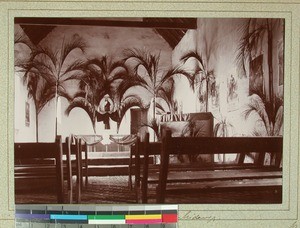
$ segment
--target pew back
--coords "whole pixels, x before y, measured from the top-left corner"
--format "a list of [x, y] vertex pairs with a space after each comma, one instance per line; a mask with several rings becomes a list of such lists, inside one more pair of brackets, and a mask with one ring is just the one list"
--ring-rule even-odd
[[[63, 153], [62, 141], [61, 136], [57, 136], [55, 142], [51, 143], [15, 143], [14, 146], [15, 170], [15, 179], [29, 179], [44, 178], [55, 179], [56, 181], [57, 203], [63, 203], [64, 199], [63, 176], [63, 163], [62, 159]], [[44, 159], [52, 159], [55, 161], [51, 164], [37, 164], [27, 165], [22, 162], [23, 158], [24, 160], [37, 159], [41, 161]]]
[[[280, 186], [281, 184], [282, 172], [280, 166], [282, 157], [283, 141], [282, 137], [232, 137], [228, 138], [224, 137], [203, 137], [199, 138], [189, 137], [172, 137], [171, 132], [167, 131], [163, 139], [161, 149], [161, 161], [159, 173], [159, 182], [157, 188], [157, 203], [164, 203], [167, 183], [171, 181], [176, 182], [187, 182], [185, 183], [201, 181], [224, 181], [223, 185], [219, 184], [219, 188], [225, 187], [228, 188], [238, 187], [233, 180], [256, 179], [256, 181], [252, 183], [253, 187], [276, 186]], [[216, 172], [215, 169], [203, 169], [202, 171], [179, 173], [176, 174], [169, 172], [169, 157], [173, 154], [186, 154], [190, 155], [195, 154], [208, 154], [231, 153], [245, 154], [252, 152], [259, 153], [259, 161], [256, 165], [257, 169], [252, 169], [240, 162], [240, 170], [221, 172]], [[275, 164], [270, 166], [264, 166], [263, 160], [267, 151], [275, 155]], [[223, 165], [222, 170], [228, 170], [230, 166]], [[205, 185], [198, 185], [198, 187], [205, 188], [210, 185], [206, 183]], [[211, 187], [209, 188], [217, 188], [217, 186]]]

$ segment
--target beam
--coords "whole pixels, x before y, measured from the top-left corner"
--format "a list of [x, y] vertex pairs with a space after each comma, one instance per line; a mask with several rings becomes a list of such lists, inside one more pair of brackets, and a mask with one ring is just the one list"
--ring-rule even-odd
[[157, 18], [148, 18], [141, 21], [108, 20], [104, 20], [100, 18], [96, 19], [82, 18], [83, 19], [75, 18], [49, 18], [27, 17], [22, 18], [18, 17], [20, 18], [15, 18], [15, 24], [26, 25], [32, 25], [55, 26], [65, 26], [69, 25], [90, 26], [104, 26], [127, 27], [136, 27], [145, 28], [168, 29], [195, 29], [197, 25], [196, 24], [196, 20], [194, 18], [179, 21], [178, 19], [174, 18], [175, 19]]

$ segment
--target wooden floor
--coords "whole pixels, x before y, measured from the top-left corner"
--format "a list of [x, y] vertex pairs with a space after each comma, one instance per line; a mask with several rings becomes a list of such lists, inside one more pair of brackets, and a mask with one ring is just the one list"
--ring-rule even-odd
[[[104, 177], [89, 177], [89, 182], [88, 186], [83, 188], [81, 199], [81, 203], [88, 204], [111, 204], [124, 203], [129, 204], [136, 203], [136, 197], [134, 191], [128, 187], [128, 176], [108, 176]], [[39, 187], [37, 183], [31, 183], [30, 186], [35, 185], [31, 190], [24, 190], [16, 192], [15, 197], [16, 204], [33, 203], [56, 203], [55, 193], [51, 187], [51, 183], [47, 186]], [[73, 181], [73, 185], [75, 185], [75, 178]]]
[[[135, 191], [130, 189], [128, 185], [128, 176], [107, 176], [105, 177], [89, 177], [89, 185], [83, 188], [81, 204], [137, 204]], [[166, 203], [179, 204], [199, 203], [204, 204], [237, 204], [241, 203], [244, 204], [259, 203], [263, 204], [274, 203], [281, 203], [282, 199], [280, 191], [275, 194], [266, 190], [262, 191], [245, 190], [245, 191], [233, 192], [205, 192], [193, 194], [169, 194], [166, 199]], [[30, 191], [26, 190], [16, 192], [16, 204], [49, 204], [56, 203], [55, 193], [51, 190], [51, 186], [46, 186], [38, 187], [38, 183], [30, 183], [30, 187], [34, 185], [35, 189]], [[151, 187], [149, 192], [148, 203], [155, 203], [155, 186]]]

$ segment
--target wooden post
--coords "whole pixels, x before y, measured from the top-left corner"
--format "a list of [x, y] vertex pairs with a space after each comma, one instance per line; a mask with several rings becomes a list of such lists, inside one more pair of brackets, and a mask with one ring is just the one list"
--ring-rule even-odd
[[148, 181], [148, 177], [149, 159], [149, 133], [146, 133], [145, 138], [144, 156], [143, 174], [142, 185], [142, 203], [147, 203], [147, 199]]
[[71, 152], [72, 146], [71, 148], [72, 141], [70, 137], [67, 137], [66, 140], [67, 149], [66, 153], [67, 165], [68, 184], [68, 188], [69, 194], [68, 193], [69, 199], [69, 203], [72, 203], [73, 196], [72, 194], [73, 190], [72, 179], [72, 171], [71, 156]]
[[238, 160], [238, 164], [241, 165], [244, 163], [245, 155], [245, 153], [241, 153], [237, 155]]
[[140, 148], [141, 144], [140, 140], [140, 136], [137, 136], [137, 139], [134, 150], [135, 156], [135, 186], [137, 202], [139, 201], [138, 193], [140, 185]]
[[76, 138], [76, 169], [76, 193], [77, 203], [80, 203], [81, 201], [81, 174], [80, 159], [81, 147], [80, 149], [81, 140], [78, 138]]
[[88, 147], [86, 142], [84, 143], [85, 159], [85, 185], [87, 188], [88, 182]]
[[264, 164], [265, 156], [266, 152], [263, 152], [259, 153], [257, 161], [258, 166], [264, 166]]
[[168, 171], [169, 161], [170, 148], [169, 147], [171, 136], [171, 131], [167, 130], [165, 136], [162, 141], [161, 160], [159, 175], [159, 182], [157, 188], [157, 203], [164, 203], [165, 199], [166, 186], [167, 182]]
[[133, 156], [134, 150], [133, 152], [134, 145], [131, 145], [130, 148], [130, 155], [129, 162], [128, 173], [129, 171], [128, 180], [130, 190], [132, 190], [132, 171], [133, 161], [132, 163]]
[[282, 159], [282, 156], [283, 152], [282, 154], [283, 148], [283, 138], [279, 138], [278, 141], [280, 142], [279, 145], [280, 145], [279, 152], [278, 150], [275, 154], [275, 167], [280, 168], [281, 163]]
[[57, 195], [58, 203], [64, 203], [64, 185], [63, 166], [62, 155], [63, 151], [62, 144], [61, 136], [57, 136], [55, 141], [56, 143], [57, 148], [56, 153], [56, 162], [57, 180], [58, 185], [57, 188]]
[[80, 137], [79, 140], [79, 160], [80, 164], [79, 169], [80, 167], [80, 175], [81, 173], [80, 178], [80, 187], [82, 192], [83, 186], [83, 164], [82, 159], [83, 161], [82, 157], [82, 153], [83, 151], [82, 147], [83, 147], [82, 143], [82, 139]]

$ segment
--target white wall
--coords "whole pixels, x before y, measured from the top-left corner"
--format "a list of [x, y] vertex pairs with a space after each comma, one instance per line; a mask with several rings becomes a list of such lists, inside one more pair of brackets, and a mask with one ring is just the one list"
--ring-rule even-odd
[[[197, 96], [191, 89], [190, 85], [187, 79], [183, 76], [178, 75], [176, 78], [175, 83], [174, 99], [177, 100], [180, 111], [184, 113], [190, 113], [200, 111], [200, 108]], [[172, 53], [172, 63], [173, 67], [179, 66], [183, 69], [188, 72], [193, 72], [195, 69], [195, 62], [192, 58], [185, 63], [180, 59], [190, 51], [196, 51], [196, 46], [197, 30], [188, 30], [182, 39], [174, 49]]]
[[[197, 31], [193, 30], [189, 30], [173, 51], [172, 56], [172, 60], [173, 66], [177, 65], [181, 57], [190, 50], [195, 51], [202, 57], [208, 71], [213, 69], [216, 79], [216, 83], [219, 87], [219, 107], [212, 107], [211, 100], [209, 100], [208, 111], [212, 112], [215, 118], [215, 123], [224, 118], [233, 125], [232, 135], [247, 135], [252, 134], [258, 117], [254, 115], [246, 120], [243, 116], [243, 111], [245, 110], [245, 106], [249, 101], [249, 78], [241, 77], [238, 74], [238, 70], [236, 61], [240, 40], [242, 36], [241, 29], [242, 24], [245, 23], [245, 19], [210, 19], [197, 19]], [[190, 90], [189, 85], [185, 79], [177, 80], [176, 89], [176, 99], [183, 102], [183, 113], [204, 110], [195, 96]], [[282, 25], [278, 24], [274, 29], [273, 46], [273, 60], [274, 90], [275, 94], [282, 94], [282, 86], [278, 86], [278, 60], [277, 45], [283, 37], [282, 32]], [[227, 101], [228, 87], [227, 85], [231, 75], [233, 75], [237, 81], [237, 87], [238, 100], [233, 107]], [[267, 75], [268, 71], [266, 63], [267, 55], [265, 53], [263, 61], [264, 81], [266, 86], [268, 82]], [[182, 67], [190, 71], [194, 69], [196, 62], [189, 61]], [[266, 53], [266, 46], [263, 46], [259, 52]]]
[[[213, 109], [212, 105], [209, 102], [208, 110], [212, 112], [215, 118], [216, 118], [214, 122], [216, 123], [223, 118], [227, 118], [228, 122], [232, 124], [235, 131], [233, 134], [249, 134], [248, 130], [251, 127], [245, 127], [246, 123], [242, 117], [242, 113], [243, 106], [247, 103], [248, 91], [248, 79], [240, 77], [238, 74], [236, 60], [241, 34], [240, 26], [246, 21], [241, 19], [198, 19], [197, 51], [203, 55], [204, 62], [207, 66], [208, 70], [213, 70], [216, 78], [216, 83], [219, 87], [219, 109]], [[232, 74], [237, 81], [237, 89], [238, 99], [235, 110], [232, 109], [227, 101], [228, 87], [228, 81]]]
[[[36, 140], [36, 131], [35, 112], [35, 108], [33, 100], [28, 98], [27, 94], [27, 90], [25, 86], [23, 84], [23, 80], [22, 76], [24, 76], [20, 73], [17, 73], [15, 76], [15, 110], [14, 126], [15, 130], [15, 142], [37, 141]], [[29, 126], [26, 125], [25, 118], [25, 106], [26, 102], [28, 102], [30, 107], [29, 112], [30, 116], [29, 117]]]

